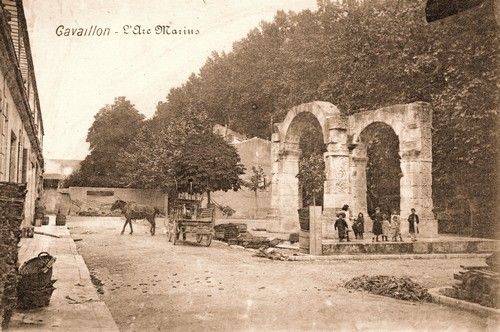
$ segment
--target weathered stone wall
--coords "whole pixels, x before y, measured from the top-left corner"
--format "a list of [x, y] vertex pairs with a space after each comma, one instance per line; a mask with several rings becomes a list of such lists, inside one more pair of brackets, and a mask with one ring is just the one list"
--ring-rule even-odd
[[[6, 181], [19, 183], [23, 181], [22, 174], [23, 157], [25, 157], [27, 192], [26, 196], [23, 226], [31, 225], [34, 220], [35, 204], [38, 193], [41, 180], [39, 177], [41, 170], [37, 156], [32, 146], [24, 125], [23, 120], [20, 115], [20, 110], [16, 109], [16, 104], [14, 98], [7, 82], [7, 78], [2, 71], [0, 66], [0, 91], [4, 91], [6, 97], [0, 96], [0, 122], [4, 121], [2, 127], [4, 132], [0, 134], [0, 181]], [[11, 139], [15, 137], [15, 148], [11, 152], [10, 147]], [[22, 150], [26, 150], [25, 155]], [[9, 167], [12, 163], [14, 167]], [[8, 115], [6, 109], [9, 109]]]
[[[257, 197], [257, 212], [256, 208], [254, 192], [243, 187], [237, 191], [219, 191], [211, 194], [211, 199], [221, 205], [228, 206], [235, 210], [235, 214], [230, 217], [237, 218], [264, 218], [269, 214], [271, 197], [270, 199], [271, 192], [270, 187], [263, 191], [259, 191]], [[253, 173], [251, 168], [261, 166], [264, 172], [267, 182], [271, 181], [271, 142], [257, 137], [233, 144], [241, 159], [241, 163], [245, 166], [246, 170], [242, 178], [247, 180]]]
[[58, 204], [60, 204], [61, 197], [60, 196], [61, 194], [58, 189], [54, 188], [46, 188], [43, 192], [42, 199], [42, 203], [45, 208], [46, 213], [53, 214], [57, 213], [57, 208]]
[[0, 322], [3, 329], [7, 327], [10, 317], [17, 303], [18, 258], [18, 246], [20, 238], [20, 228], [23, 218], [24, 207], [26, 191], [26, 185], [6, 182], [0, 182]]
[[134, 202], [140, 204], [145, 204], [156, 207], [161, 210], [165, 210], [167, 195], [158, 190], [121, 188], [105, 188], [83, 187], [70, 187], [68, 191], [71, 202], [71, 206], [68, 211], [65, 211], [64, 202], [61, 206], [61, 212], [67, 214], [75, 214], [79, 211], [96, 211], [105, 213], [109, 213], [111, 205], [117, 200], [120, 199], [129, 202]]
[[242, 188], [236, 192], [232, 191], [225, 192], [221, 191], [215, 192], [211, 194], [211, 199], [220, 205], [227, 205], [236, 211], [230, 218], [265, 218], [268, 214], [270, 210], [270, 203], [271, 191], [269, 187], [264, 191], [259, 191], [257, 197], [257, 202], [258, 208], [256, 212], [256, 209], [254, 192], [246, 188]]

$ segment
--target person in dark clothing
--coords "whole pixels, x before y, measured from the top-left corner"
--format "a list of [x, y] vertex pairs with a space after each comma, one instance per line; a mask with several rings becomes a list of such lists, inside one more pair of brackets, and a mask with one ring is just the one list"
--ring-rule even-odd
[[364, 217], [363, 213], [359, 213], [358, 216], [355, 221], [352, 228], [355, 235], [356, 239], [363, 239], [364, 227]]
[[409, 233], [412, 240], [412, 241], [416, 241], [416, 235], [418, 232], [418, 228], [419, 218], [417, 214], [416, 215], [416, 211], [413, 207], [411, 210], [411, 213], [408, 218], [409, 226]]
[[337, 216], [338, 217], [336, 220], [334, 227], [338, 231], [339, 241], [341, 242], [345, 239], [350, 242], [348, 234], [348, 226], [344, 216], [346, 216], [344, 212], [340, 212]]
[[383, 234], [382, 229], [382, 215], [378, 206], [375, 211], [375, 213], [372, 217], [373, 223], [372, 232], [373, 234], [372, 241], [373, 243], [376, 239], [377, 243], [379, 241], [378, 237]]

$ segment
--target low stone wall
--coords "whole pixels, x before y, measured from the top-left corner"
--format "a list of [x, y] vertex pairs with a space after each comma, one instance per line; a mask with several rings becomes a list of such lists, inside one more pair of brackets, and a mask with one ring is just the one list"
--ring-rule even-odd
[[322, 248], [323, 255], [344, 255], [367, 254], [446, 254], [485, 253], [491, 253], [500, 249], [500, 241], [491, 240], [465, 239], [459, 239], [452, 241], [436, 241], [428, 242], [424, 241], [410, 242], [378, 242], [374, 243], [346, 242], [341, 243], [337, 242], [323, 243]]
[[9, 322], [14, 309], [17, 304], [18, 261], [18, 247], [21, 232], [20, 229], [24, 214], [24, 207], [26, 192], [26, 185], [14, 183], [0, 182], [0, 321], [2, 328], [6, 328]]
[[69, 187], [69, 197], [71, 201], [71, 210], [69, 214], [75, 214], [79, 211], [90, 210], [106, 213], [110, 212], [111, 205], [117, 200], [120, 199], [127, 202], [131, 202], [153, 206], [163, 211], [166, 210], [167, 195], [158, 190], [146, 189], [114, 188], [103, 188], [81, 187]]
[[79, 213], [85, 213], [99, 215], [109, 215], [111, 206], [116, 200], [120, 199], [128, 202], [132, 202], [154, 206], [162, 211], [166, 211], [167, 203], [167, 195], [158, 190], [142, 189], [120, 188], [88, 187], [69, 187], [71, 188], [58, 189], [54, 192], [53, 190], [45, 190], [43, 200], [48, 213], [56, 213], [60, 210], [64, 214], [75, 215]]

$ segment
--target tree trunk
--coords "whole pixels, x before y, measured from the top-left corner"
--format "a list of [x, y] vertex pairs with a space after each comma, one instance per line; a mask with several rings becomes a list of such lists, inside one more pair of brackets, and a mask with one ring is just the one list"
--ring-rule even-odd
[[207, 191], [207, 205], [210, 205], [211, 203], [211, 192], [209, 191]]
[[259, 209], [258, 204], [258, 197], [257, 190], [254, 190], [254, 194], [255, 204], [254, 203], [255, 209], [254, 214], [254, 218], [257, 218], [258, 210]]

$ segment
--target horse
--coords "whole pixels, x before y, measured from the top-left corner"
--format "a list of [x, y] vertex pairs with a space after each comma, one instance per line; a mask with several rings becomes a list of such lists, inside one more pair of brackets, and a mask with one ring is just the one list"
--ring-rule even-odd
[[117, 210], [119, 209], [125, 217], [125, 222], [122, 229], [121, 233], [123, 236], [127, 223], [130, 227], [130, 234], [133, 234], [132, 220], [145, 219], [150, 223], [150, 232], [152, 236], [155, 235], [155, 225], [156, 227], [155, 218], [159, 211], [156, 207], [154, 207], [128, 202], [119, 199], [114, 202], [111, 207], [111, 211]]

